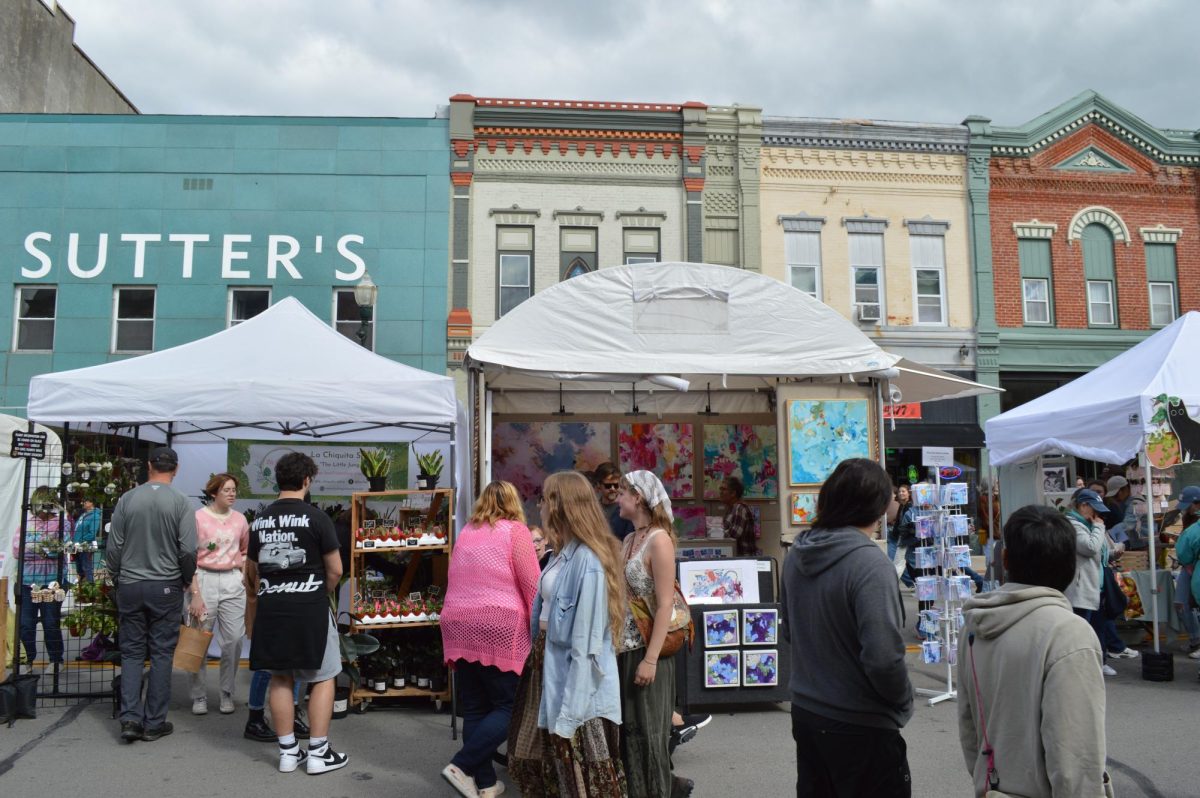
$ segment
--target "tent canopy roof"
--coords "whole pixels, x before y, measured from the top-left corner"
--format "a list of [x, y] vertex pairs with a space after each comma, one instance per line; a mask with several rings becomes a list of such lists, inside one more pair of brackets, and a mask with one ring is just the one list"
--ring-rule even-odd
[[1096, 369], [1047, 394], [986, 421], [986, 442], [995, 466], [1019, 462], [1050, 452], [1063, 452], [1088, 459], [1115, 464], [1125, 463], [1140, 453], [1151, 425], [1154, 397], [1164, 394], [1181, 398], [1193, 411], [1200, 400], [1200, 375], [1190, 361], [1200, 344], [1200, 313], [1191, 310], [1161, 330]]
[[232, 425], [328, 437], [368, 426], [401, 423], [443, 429], [455, 424], [457, 408], [452, 378], [406, 366], [370, 352], [330, 327], [293, 298], [285, 298], [254, 318], [207, 337], [165, 350], [106, 364], [33, 377], [29, 387], [28, 417], [46, 423], [103, 421], [125, 424], [183, 423], [174, 433]]
[[720, 265], [669, 262], [605, 268], [567, 280], [541, 291], [496, 321], [467, 351], [467, 364], [484, 371], [492, 388], [529, 389], [573, 382], [620, 384], [649, 383], [686, 390], [690, 382], [714, 381], [725, 387], [762, 387], [780, 378], [888, 376], [902, 391], [907, 402], [984, 394], [994, 389], [907, 361], [878, 347], [854, 324], [823, 303], [794, 288], [764, 275]]

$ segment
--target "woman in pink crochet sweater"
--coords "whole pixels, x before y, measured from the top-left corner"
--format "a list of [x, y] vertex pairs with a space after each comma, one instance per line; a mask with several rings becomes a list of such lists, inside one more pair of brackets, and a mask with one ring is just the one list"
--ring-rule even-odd
[[496, 480], [485, 487], [475, 506], [469, 523], [457, 534], [448, 573], [448, 586], [440, 621], [445, 659], [455, 670], [459, 704], [464, 716], [463, 746], [441, 774], [461, 795], [485, 798], [501, 794], [493, 764], [494, 754], [507, 737], [519, 676], [530, 651], [530, 612], [536, 594], [540, 569], [519, 497], [514, 485]]

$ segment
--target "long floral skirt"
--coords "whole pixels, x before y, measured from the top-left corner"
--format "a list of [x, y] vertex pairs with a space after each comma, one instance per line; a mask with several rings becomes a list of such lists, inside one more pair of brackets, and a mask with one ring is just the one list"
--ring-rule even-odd
[[596, 718], [584, 722], [571, 739], [565, 739], [537, 726], [542, 695], [545, 637], [544, 632], [535, 640], [519, 681], [507, 745], [508, 771], [512, 780], [525, 797], [546, 796], [553, 798], [625, 798], [627, 794], [625, 778], [620, 758], [619, 726], [606, 719]]

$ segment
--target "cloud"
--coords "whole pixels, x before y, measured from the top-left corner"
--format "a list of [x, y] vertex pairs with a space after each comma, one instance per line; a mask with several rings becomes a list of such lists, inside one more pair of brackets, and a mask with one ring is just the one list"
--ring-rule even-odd
[[1004, 125], [1019, 125], [1090, 87], [1155, 125], [1200, 129], [1193, 79], [1200, 71], [1200, 50], [1190, 38], [1200, 26], [1200, 4], [1185, 0], [1009, 0], [1000, 3], [981, 0], [610, 0], [600, 3], [571, 0], [340, 0], [209, 0], [199, 3], [152, 0], [76, 0], [66, 6], [77, 22], [76, 41], [145, 113], [428, 116], [452, 94], [560, 98], [760, 105], [771, 115], [895, 119], [956, 123], [976, 112]]

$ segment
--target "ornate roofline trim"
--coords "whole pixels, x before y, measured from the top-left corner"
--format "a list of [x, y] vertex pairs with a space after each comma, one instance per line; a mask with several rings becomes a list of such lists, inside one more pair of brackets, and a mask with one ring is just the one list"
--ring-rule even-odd
[[628, 111], [678, 113], [684, 108], [708, 108], [706, 104], [693, 101], [681, 104], [643, 103], [634, 102], [543, 99], [501, 98], [487, 97], [479, 98], [468, 95], [456, 95], [450, 99], [456, 101], [473, 101], [477, 107], [495, 107], [564, 110], [615, 111]]
[[1131, 243], [1128, 228], [1124, 222], [1116, 213], [1109, 209], [1101, 206], [1089, 206], [1078, 211], [1074, 216], [1068, 226], [1067, 235], [1068, 244], [1080, 238], [1085, 227], [1093, 223], [1098, 223], [1107, 227], [1114, 237], [1114, 241], [1124, 243], [1128, 247]]

